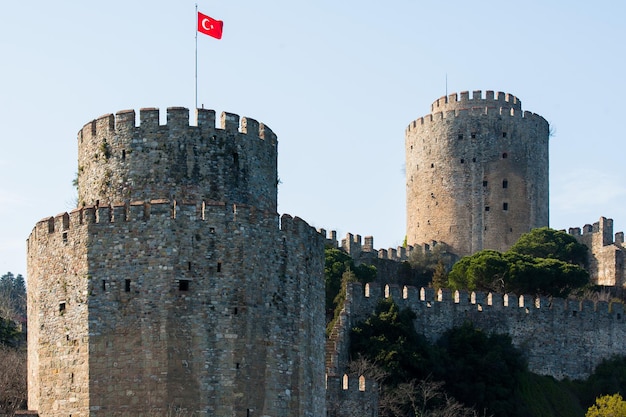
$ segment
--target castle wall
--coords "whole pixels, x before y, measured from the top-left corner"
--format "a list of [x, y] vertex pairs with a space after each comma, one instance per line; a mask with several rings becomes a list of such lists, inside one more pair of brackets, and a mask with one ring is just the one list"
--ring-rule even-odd
[[487, 91], [484, 99], [481, 91], [474, 91], [471, 99], [468, 92], [443, 97], [433, 103], [431, 113], [412, 122], [406, 130], [407, 242], [413, 246], [434, 240], [448, 244], [455, 255], [464, 256], [483, 249], [507, 250], [521, 235], [534, 228], [548, 225], [549, 217], [548, 192], [548, 123], [540, 116], [521, 110], [521, 102], [512, 95]]
[[[418, 315], [414, 322], [416, 330], [432, 342], [436, 342], [445, 331], [469, 321], [484, 331], [510, 335], [513, 345], [520, 349], [528, 362], [529, 369], [537, 374], [553, 376], [558, 379], [579, 379], [588, 377], [601, 361], [615, 355], [623, 355], [626, 336], [626, 320], [622, 304], [601, 302], [594, 304], [589, 301], [580, 302], [561, 299], [537, 299], [527, 296], [458, 292], [453, 294], [447, 291], [437, 294], [431, 289], [392, 286], [374, 283], [367, 284], [353, 283], [347, 297], [345, 314], [350, 316], [336, 332], [341, 333], [343, 340], [348, 340], [350, 328], [374, 312], [379, 299], [390, 297], [402, 308], [409, 308]], [[347, 363], [347, 347], [345, 343], [336, 352], [338, 363]]]
[[378, 386], [373, 380], [367, 379], [363, 376], [345, 374], [342, 376], [327, 376], [326, 382], [327, 404], [327, 417], [378, 417]]
[[592, 225], [587, 224], [583, 228], [581, 233], [581, 228], [569, 228], [569, 234], [575, 237], [579, 243], [583, 243], [589, 248], [588, 257], [588, 269], [591, 282], [597, 285], [607, 286], [622, 287], [626, 286], [626, 249], [624, 246], [624, 234], [621, 232], [615, 234], [615, 240], [613, 237], [613, 220], [602, 217]]

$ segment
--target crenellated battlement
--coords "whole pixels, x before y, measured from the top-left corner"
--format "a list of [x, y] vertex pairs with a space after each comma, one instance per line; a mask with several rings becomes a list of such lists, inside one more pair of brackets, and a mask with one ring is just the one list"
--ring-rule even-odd
[[434, 308], [436, 303], [445, 308], [455, 307], [487, 314], [489, 311], [501, 313], [542, 314], [558, 314], [564, 319], [593, 321], [609, 316], [623, 324], [626, 330], [626, 317], [624, 317], [624, 306], [620, 303], [610, 303], [603, 301], [594, 302], [590, 300], [577, 300], [557, 298], [544, 298], [525, 295], [490, 293], [475, 291], [452, 291], [445, 289], [436, 291], [431, 288], [418, 288], [410, 286], [400, 286], [393, 284], [369, 283], [364, 285], [360, 283], [354, 283], [351, 294], [356, 304], [368, 303], [370, 299], [376, 300], [391, 298], [402, 308], [410, 308], [415, 310], [417, 304], [427, 308]]
[[594, 302], [587, 300], [552, 299], [520, 295], [445, 290], [436, 292], [431, 288], [402, 287], [379, 282], [366, 284], [350, 283], [346, 293], [346, 300], [339, 320], [333, 331], [337, 347], [332, 351], [327, 352], [327, 370], [338, 372], [347, 362], [347, 349], [340, 341], [349, 340], [350, 329], [357, 323], [373, 314], [380, 299], [392, 298], [401, 308], [408, 308], [417, 314], [414, 323], [416, 330], [433, 343], [447, 330], [459, 326], [469, 321], [484, 331], [510, 335], [514, 345], [522, 349], [532, 372], [560, 378], [586, 378], [602, 360], [623, 352], [622, 340], [626, 335], [626, 319], [622, 303]]
[[219, 121], [219, 125], [216, 126], [216, 111], [208, 109], [196, 109], [197, 126], [190, 125], [189, 109], [184, 107], [167, 107], [167, 122], [164, 126], [160, 124], [160, 110], [156, 108], [141, 108], [139, 112], [139, 123], [136, 123], [136, 115], [135, 110], [121, 110], [113, 114], [105, 114], [85, 124], [78, 134], [79, 141], [86, 140], [123, 131], [127, 132], [137, 128], [146, 133], [167, 129], [196, 128], [201, 131], [206, 132], [218, 129], [234, 133], [240, 133], [257, 137], [263, 140], [267, 140], [270, 144], [275, 145], [277, 140], [276, 136], [268, 126], [251, 118], [243, 117], [233, 113], [222, 112]]
[[492, 107], [484, 106], [486, 107], [476, 107], [460, 109], [454, 109], [434, 112], [428, 115], [418, 118], [411, 122], [405, 130], [405, 133], [417, 130], [426, 129], [430, 129], [431, 125], [449, 119], [463, 119], [469, 116], [476, 117], [506, 117], [513, 121], [518, 120], [522, 123], [539, 123], [544, 124], [547, 130], [548, 122], [541, 116], [529, 111], [525, 111], [516, 108]]
[[337, 231], [331, 231], [328, 233], [326, 229], [320, 229], [317, 231], [325, 237], [327, 244], [337, 248], [340, 248], [350, 255], [355, 259], [364, 254], [374, 258], [390, 260], [398, 262], [407, 261], [413, 251], [417, 251], [421, 253], [428, 253], [436, 246], [445, 245], [445, 243], [434, 241], [420, 245], [397, 246], [397, 248], [375, 249], [373, 236], [367, 236], [363, 237], [358, 234], [347, 233], [345, 238], [339, 243], [337, 239]]
[[181, 107], [171, 107], [167, 109], [166, 124], [161, 125], [159, 109], [153, 108], [140, 109], [138, 123], [135, 110], [125, 110], [102, 116], [85, 125], [78, 133], [78, 194], [80, 206], [105, 205], [120, 201], [148, 201], [152, 199], [216, 200], [234, 204], [247, 204], [271, 211], [277, 211], [277, 137], [269, 127], [253, 119], [226, 112], [221, 113], [217, 128], [215, 110], [196, 109], [197, 125], [190, 125], [189, 109]]
[[431, 112], [434, 113], [442, 111], [457, 110], [489, 107], [494, 108], [508, 108], [521, 110], [521, 101], [515, 96], [509, 93], [497, 92], [490, 90], [486, 90], [484, 98], [481, 90], [473, 90], [471, 98], [469, 91], [464, 91], [460, 93], [453, 93], [435, 100], [431, 106]]

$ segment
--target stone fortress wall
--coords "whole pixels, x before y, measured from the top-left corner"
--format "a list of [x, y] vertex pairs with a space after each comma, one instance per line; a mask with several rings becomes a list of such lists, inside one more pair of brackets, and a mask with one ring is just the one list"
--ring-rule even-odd
[[626, 265], [625, 261], [626, 255], [626, 248], [624, 245], [624, 233], [620, 232], [613, 234], [613, 220], [602, 217], [592, 225], [588, 224], [584, 226], [581, 232], [581, 228], [569, 228], [569, 234], [573, 236], [581, 243], [585, 244], [589, 249], [589, 263], [588, 268], [592, 282], [598, 285], [622, 288], [626, 285]]
[[520, 99], [512, 95], [490, 91], [474, 91], [471, 97], [468, 91], [437, 99], [431, 106], [431, 113], [410, 123], [405, 132], [407, 219], [407, 241], [412, 245], [434, 240], [447, 243], [454, 254], [460, 257], [485, 249], [506, 250], [523, 234], [536, 227], [547, 226], [549, 221], [548, 150], [549, 127], [544, 117], [522, 110]]
[[[143, 125], [135, 126], [131, 111], [97, 119], [79, 132], [79, 198], [86, 206], [37, 222], [28, 240], [28, 311], [33, 324], [29, 333], [29, 406], [43, 416], [141, 416], [183, 408], [198, 415], [325, 416], [324, 363], [324, 317], [323, 236], [300, 219], [276, 214], [276, 139], [269, 129], [245, 118], [240, 129], [235, 126], [236, 115], [222, 114], [222, 130], [209, 126], [213, 112], [200, 110], [198, 127], [171, 115], [188, 115], [187, 109], [168, 110], [168, 126], [155, 126], [155, 110], [141, 110]], [[202, 172], [206, 164], [212, 172]]]
[[[379, 300], [390, 297], [402, 308], [409, 308], [418, 315], [414, 322], [416, 331], [423, 334], [432, 342], [436, 341], [445, 331], [469, 321], [485, 331], [510, 335], [514, 345], [524, 353], [531, 371], [543, 375], [549, 375], [559, 379], [567, 378], [574, 379], [587, 377], [601, 361], [615, 355], [623, 355], [626, 335], [626, 321], [623, 304], [617, 303], [535, 298], [527, 295], [473, 293], [442, 291], [436, 294], [432, 288], [403, 287], [386, 283], [394, 278], [379, 273], [377, 281], [369, 284], [351, 283], [348, 288], [345, 305], [329, 337], [326, 353], [326, 368], [329, 375], [342, 375], [349, 361], [349, 343], [350, 329], [373, 313]], [[360, 235], [347, 234], [340, 247], [351, 252], [356, 261], [369, 263], [372, 259], [387, 259], [391, 250], [377, 250], [373, 248], [373, 238], [369, 236], [365, 238], [366, 245], [361, 245]], [[402, 251], [400, 247], [394, 252], [404, 254], [391, 260], [398, 262], [408, 259], [412, 250], [430, 250], [427, 246]], [[598, 236], [600, 223], [593, 226], [596, 232], [588, 231], [587, 237]], [[333, 232], [327, 240], [327, 244], [339, 246]], [[623, 233], [618, 233], [616, 239], [619, 243]], [[607, 218], [604, 225], [613, 224]]]

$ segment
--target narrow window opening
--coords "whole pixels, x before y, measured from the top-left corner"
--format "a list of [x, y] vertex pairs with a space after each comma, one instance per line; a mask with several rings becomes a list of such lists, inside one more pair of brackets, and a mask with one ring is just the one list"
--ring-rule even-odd
[[504, 211], [508, 210], [508, 204], [509, 203], [505, 202], [503, 204], [503, 210], [506, 210]]
[[484, 180], [483, 183], [483, 187], [486, 187], [488, 185], [488, 181]]
[[509, 232], [513, 232], [513, 228], [511, 228], [510, 227]]
[[209, 232], [213, 234], [214, 232], [215, 234], [215, 229], [214, 227], [210, 227], [209, 230]]
[[434, 168], [434, 163], [431, 163], [431, 168]]
[[463, 134], [458, 134], [458, 139], [461, 140], [463, 139]]
[[122, 150], [122, 160], [125, 160], [126, 156], [126, 151], [124, 150]]
[[223, 263], [219, 262], [217, 264], [217, 272], [221, 272], [222, 264]]
[[507, 180], [503, 180], [502, 184], [502, 188], [506, 189], [507, 187], [508, 189], [508, 182]]
[[503, 153], [502, 156], [503, 160], [504, 159], [508, 158], [508, 154], [507, 153]]
[[502, 137], [505, 138], [507, 137], [507, 132], [502, 132]]
[[103, 292], [106, 291], [106, 280], [102, 280], [102, 290]]
[[485, 210], [486, 212], [490, 210], [490, 207], [489, 206], [485, 206]]
[[476, 157], [472, 158], [472, 162], [476, 162], [476, 158], [474, 158]]
[[464, 163], [464, 159], [461, 159], [460, 162], [462, 165]]
[[192, 267], [192, 263], [190, 262], [188, 262], [188, 270], [191, 271]]
[[474, 132], [471, 133], [471, 138], [474, 139], [476, 138], [476, 133]]
[[62, 237], [63, 243], [67, 243], [68, 241], [68, 236], [67, 232], [63, 232]]
[[186, 280], [183, 279], [179, 280], [179, 291], [189, 291], [189, 280]]
[[234, 152], [236, 153], [233, 153], [233, 163], [235, 168], [239, 168], [239, 160], [238, 153]]
[[236, 365], [236, 369], [239, 369], [240, 367], [240, 363], [237, 362]]
[[573, 317], [576, 317], [577, 315], [577, 311], [573, 311], [572, 313]]
[[131, 288], [131, 280], [129, 279], [125, 279], [125, 292], [130, 292]]
[[59, 302], [59, 312], [62, 313], [66, 310], [66, 304], [65, 302], [61, 302], [60, 304]]
[[234, 315], [237, 315], [238, 313], [238, 308], [236, 307], [234, 307], [233, 312]]
[[621, 315], [619, 312], [617, 315], [617, 319], [620, 320], [621, 319]]

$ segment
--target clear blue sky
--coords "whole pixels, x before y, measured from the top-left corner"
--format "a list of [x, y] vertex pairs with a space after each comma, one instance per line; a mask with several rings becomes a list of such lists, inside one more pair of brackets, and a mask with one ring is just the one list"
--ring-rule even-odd
[[[372, 236], [377, 249], [401, 245], [405, 232], [404, 129], [413, 120], [428, 113], [432, 102], [446, 93], [446, 73], [448, 92], [491, 90], [509, 92], [521, 98], [523, 108], [548, 119], [554, 132], [550, 147], [551, 226], [555, 228], [581, 227], [603, 216], [614, 218], [616, 232], [626, 226], [626, 148], [623, 101], [626, 96], [626, 56], [624, 52], [626, 3], [618, 1], [430, 1], [355, 1], [232, 0], [198, 2], [199, 11], [225, 22], [223, 40], [199, 37], [199, 103], [208, 108], [252, 117], [269, 125], [279, 137], [279, 211], [302, 217], [315, 227]], [[157, 0], [55, 1], [30, 0], [3, 4], [0, 18], [0, 272], [26, 273], [25, 241], [37, 220], [73, 209], [76, 194], [71, 184], [77, 168], [76, 134], [84, 124], [101, 115], [124, 109], [145, 107], [194, 106], [194, 2]]]

